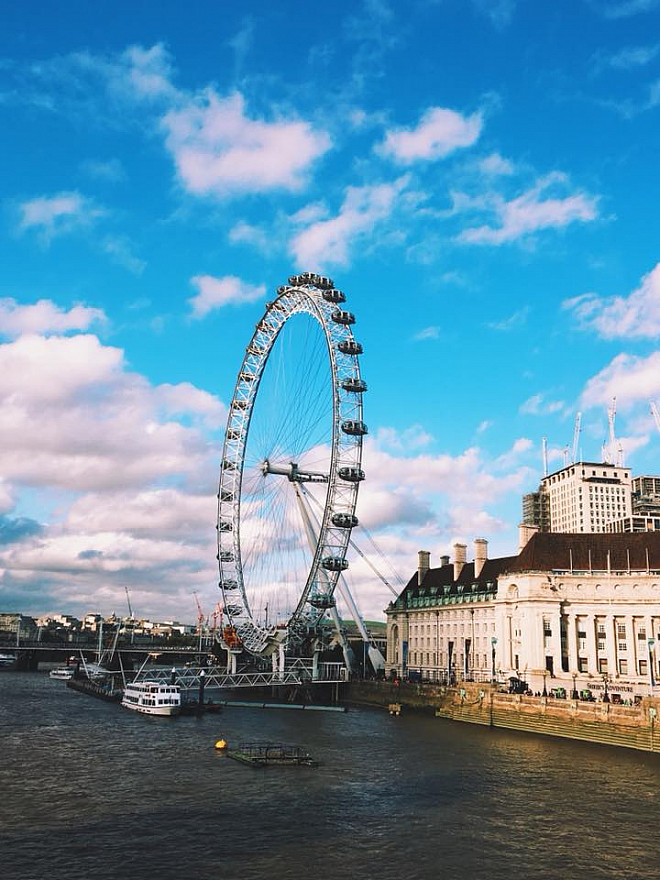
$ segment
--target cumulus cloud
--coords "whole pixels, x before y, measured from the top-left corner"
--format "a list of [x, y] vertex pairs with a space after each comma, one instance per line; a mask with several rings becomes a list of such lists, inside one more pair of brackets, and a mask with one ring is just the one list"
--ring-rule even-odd
[[89, 329], [93, 324], [106, 322], [106, 317], [103, 310], [82, 305], [76, 305], [67, 310], [59, 307], [50, 300], [43, 299], [33, 304], [22, 305], [11, 298], [0, 299], [0, 335], [14, 337], [26, 334], [38, 334], [42, 335], [54, 333], [58, 334]]
[[609, 406], [613, 397], [617, 398], [619, 408], [625, 408], [641, 401], [645, 402], [660, 395], [660, 350], [646, 357], [632, 355], [625, 353], [619, 354], [602, 370], [588, 381], [583, 391], [581, 399], [583, 408], [594, 406]]
[[[108, 614], [122, 598], [123, 586], [129, 582], [142, 613], [175, 615], [189, 604], [193, 589], [209, 590], [209, 602], [213, 594], [215, 497], [209, 489], [215, 486], [218, 449], [211, 434], [223, 423], [226, 409], [216, 397], [189, 383], [152, 385], [144, 376], [128, 371], [122, 350], [104, 345], [90, 333], [66, 336], [31, 334], [0, 345], [0, 474], [0, 596], [22, 595], [21, 608], [43, 610], [44, 595], [55, 608], [81, 613], [93, 605]], [[10, 514], [28, 488], [32, 499], [57, 498], [46, 523]], [[93, 320], [91, 314], [50, 310], [47, 321], [39, 311], [39, 325], [64, 332]], [[35, 318], [21, 318], [34, 328]]]
[[234, 276], [227, 276], [220, 278], [208, 275], [193, 276], [191, 281], [198, 290], [198, 294], [188, 301], [191, 307], [193, 317], [200, 318], [205, 316], [211, 311], [227, 305], [239, 305], [253, 302], [263, 298], [266, 292], [265, 285], [251, 285]]
[[593, 9], [606, 18], [615, 20], [626, 18], [651, 11], [658, 7], [658, 0], [588, 0]]
[[537, 393], [526, 400], [520, 405], [519, 410], [520, 414], [535, 415], [549, 415], [555, 413], [561, 412], [566, 406], [563, 400], [548, 400], [543, 393]]
[[293, 236], [289, 246], [298, 266], [311, 270], [319, 270], [330, 264], [345, 266], [349, 263], [351, 247], [355, 246], [391, 215], [397, 201], [408, 182], [408, 176], [403, 176], [393, 183], [347, 188], [344, 200], [338, 214], [331, 218], [318, 220]]
[[34, 230], [42, 234], [46, 240], [82, 227], [88, 226], [105, 212], [89, 199], [77, 192], [61, 192], [52, 196], [42, 196], [22, 202], [18, 208], [20, 217], [19, 224], [19, 231]]
[[652, 338], [660, 335], [660, 262], [653, 270], [643, 277], [639, 287], [627, 296], [619, 296], [604, 298], [592, 293], [585, 294], [565, 301], [562, 306], [573, 313], [583, 327], [593, 329], [605, 339], [624, 338]]
[[551, 194], [547, 191], [565, 190], [567, 182], [565, 175], [556, 172], [541, 179], [531, 188], [519, 196], [508, 201], [499, 195], [494, 196], [493, 203], [497, 225], [484, 225], [463, 230], [458, 237], [459, 241], [472, 244], [485, 244], [498, 245], [514, 241], [542, 230], [553, 228], [562, 228], [574, 222], [587, 222], [595, 219], [598, 214], [596, 198], [583, 193], [575, 193], [568, 195]]
[[113, 182], [119, 182], [125, 180], [127, 175], [123, 165], [118, 158], [112, 158], [108, 160], [86, 160], [82, 165], [83, 171], [92, 178], [104, 181]]
[[515, 169], [512, 163], [508, 159], [504, 158], [498, 153], [493, 153], [481, 160], [478, 165], [479, 169], [483, 174], [491, 177], [500, 176], [509, 176], [513, 174]]
[[434, 107], [426, 111], [417, 126], [411, 129], [398, 128], [388, 131], [379, 149], [382, 154], [391, 157], [400, 164], [410, 164], [421, 160], [430, 161], [442, 158], [459, 148], [471, 146], [480, 137], [483, 121], [479, 112], [467, 117], [448, 108]]
[[413, 339], [416, 341], [423, 341], [431, 339], [438, 339], [440, 335], [440, 327], [436, 325], [431, 325], [424, 328], [414, 335]]
[[294, 119], [279, 119], [269, 122], [248, 117], [243, 96], [237, 92], [226, 97], [219, 96], [213, 89], [207, 89], [203, 94], [192, 99], [184, 106], [167, 113], [163, 120], [167, 146], [174, 160], [180, 181], [187, 190], [197, 195], [211, 195], [223, 197], [235, 193], [250, 193], [276, 189], [301, 190], [312, 163], [330, 148], [331, 142], [328, 134], [314, 129], [308, 122]]

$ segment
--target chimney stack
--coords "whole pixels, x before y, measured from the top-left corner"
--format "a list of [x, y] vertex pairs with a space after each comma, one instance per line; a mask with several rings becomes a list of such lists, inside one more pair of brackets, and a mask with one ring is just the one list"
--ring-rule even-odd
[[487, 559], [487, 551], [488, 543], [486, 539], [480, 538], [474, 538], [474, 574], [475, 578], [479, 577]]
[[443, 567], [450, 564], [450, 556], [448, 555], [443, 555], [440, 557], [440, 561], [441, 567]]
[[418, 551], [418, 585], [421, 585], [426, 575], [430, 568], [430, 551]]
[[466, 562], [466, 557], [467, 545], [460, 543], [454, 543], [454, 580], [457, 581]]
[[518, 553], [522, 552], [522, 551], [533, 535], [540, 531], [539, 526], [535, 525], [523, 523], [519, 525], [519, 540]]

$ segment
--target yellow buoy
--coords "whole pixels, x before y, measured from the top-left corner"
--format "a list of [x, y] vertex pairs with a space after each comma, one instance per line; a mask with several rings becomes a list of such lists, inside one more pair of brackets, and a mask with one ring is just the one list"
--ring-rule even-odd
[[227, 748], [227, 742], [223, 739], [219, 739], [215, 744], [215, 749], [219, 750], [223, 750]]

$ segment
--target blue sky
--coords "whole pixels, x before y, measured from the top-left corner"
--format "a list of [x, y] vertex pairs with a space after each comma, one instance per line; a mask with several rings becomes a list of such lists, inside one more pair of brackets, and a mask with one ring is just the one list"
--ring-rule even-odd
[[[70, 2], [3, 3], [0, 36], [0, 160], [4, 169], [0, 218], [0, 397], [0, 606], [28, 611], [122, 610], [125, 583], [131, 585], [138, 613], [193, 618], [195, 589], [210, 609], [215, 602], [214, 500], [224, 420], [244, 346], [274, 289], [296, 269], [323, 270], [347, 293], [364, 347], [365, 419], [370, 427], [360, 514], [406, 579], [422, 547], [437, 557], [458, 540], [487, 537], [492, 555], [514, 552], [521, 494], [536, 487], [541, 473], [541, 438], [547, 435], [552, 467], [561, 465], [577, 411], [582, 412], [581, 454], [599, 461], [611, 397], [617, 397], [617, 432], [633, 473], [659, 472], [660, 437], [649, 412], [649, 400], [660, 400], [660, 252], [658, 241], [660, 114], [660, 4], [654, 0], [420, 0], [401, 5], [377, 0], [348, 3]], [[390, 597], [358, 561], [353, 568], [366, 613], [376, 615]]]

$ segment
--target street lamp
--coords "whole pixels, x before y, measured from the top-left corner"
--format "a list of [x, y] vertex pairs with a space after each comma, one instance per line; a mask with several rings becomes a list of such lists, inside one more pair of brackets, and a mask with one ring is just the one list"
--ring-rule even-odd
[[576, 701], [579, 697], [576, 687], [577, 673], [573, 671], [572, 676], [573, 682], [572, 699]]
[[492, 657], [492, 681], [495, 685], [496, 681], [495, 663], [496, 657], [496, 646], [499, 640], [495, 637], [491, 637]]
[[648, 649], [648, 653], [649, 673], [650, 679], [651, 695], [653, 695], [653, 689], [655, 684], [654, 675], [653, 662], [654, 664], [654, 654], [653, 650], [655, 641], [652, 637], [647, 640]]
[[548, 670], [546, 669], [544, 670], [543, 671], [543, 690], [542, 694], [543, 698], [548, 696], [547, 687], [547, 680]]
[[606, 672], [602, 676], [604, 685], [604, 689], [603, 702], [608, 703], [610, 702], [610, 699], [608, 691], [608, 686], [609, 676]]

